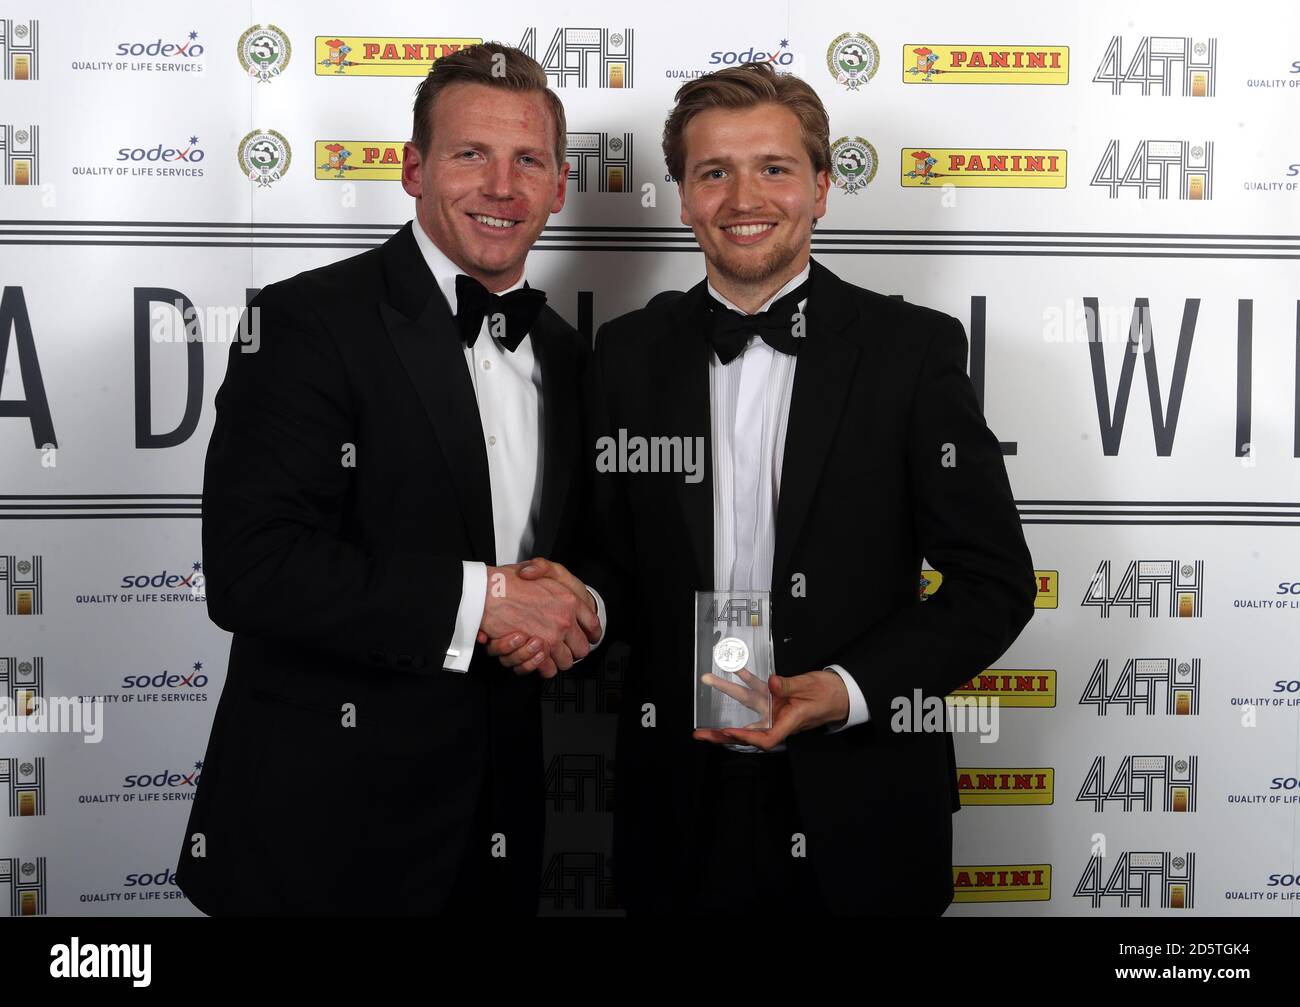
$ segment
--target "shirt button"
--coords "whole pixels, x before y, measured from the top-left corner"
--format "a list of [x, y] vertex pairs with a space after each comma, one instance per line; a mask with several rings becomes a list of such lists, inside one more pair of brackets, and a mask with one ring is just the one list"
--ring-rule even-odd
[[491, 361], [485, 359], [483, 362], [483, 369], [487, 370], [491, 370]]
[[488, 442], [489, 446], [494, 446], [498, 440], [494, 435], [490, 435], [488, 438]]

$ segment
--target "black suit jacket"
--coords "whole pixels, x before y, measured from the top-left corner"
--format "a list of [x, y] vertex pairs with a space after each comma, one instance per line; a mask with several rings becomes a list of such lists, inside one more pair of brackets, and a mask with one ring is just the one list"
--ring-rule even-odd
[[[809, 852], [826, 903], [836, 912], [940, 912], [952, 899], [951, 814], [959, 808], [952, 739], [948, 733], [910, 734], [890, 730], [894, 697], [943, 697], [1004, 653], [1032, 615], [1037, 585], [997, 440], [986, 425], [966, 371], [967, 341], [958, 319], [851, 285], [813, 260], [805, 339], [800, 345], [784, 450], [772, 571], [775, 669], [785, 676], [841, 664], [861, 687], [871, 720], [833, 735], [820, 729], [791, 736], [788, 748]], [[691, 484], [680, 474], [596, 474], [594, 484], [604, 558], [584, 575], [605, 597], [610, 635], [632, 643], [617, 737], [614, 869], [621, 899], [629, 909], [674, 910], [686, 904], [700, 850], [711, 839], [698, 828], [703, 742], [692, 740], [693, 591], [713, 589], [709, 347], [699, 320], [708, 294], [704, 281], [676, 299], [661, 299], [600, 327], [589, 386], [590, 446], [602, 435], [702, 437], [708, 459], [703, 480]], [[943, 574], [942, 587], [925, 603], [918, 595], [922, 557]], [[956, 465], [944, 466], [945, 444], [954, 445]], [[792, 592], [795, 575], [802, 575], [806, 593]]]
[[[227, 681], [219, 702], [177, 873], [178, 884], [198, 907], [209, 913], [426, 913], [439, 911], [467, 857], [489, 845], [473, 824], [490, 772], [491, 830], [505, 833], [512, 891], [523, 909], [535, 911], [542, 856], [543, 784], [538, 675], [516, 676], [478, 647], [467, 674], [442, 669], [462, 591], [462, 559], [495, 563], [491, 489], [482, 427], [456, 324], [407, 224], [381, 247], [266, 287], [250, 304], [260, 312], [260, 350], [250, 354], [233, 344], [205, 465], [202, 535], [208, 611], [214, 622], [233, 633]], [[543, 492], [535, 552], [571, 564], [581, 520], [580, 374], [590, 353], [571, 326], [546, 307], [529, 335], [543, 375]], [[194, 834], [203, 833], [203, 857], [192, 856]], [[345, 711], [355, 709], [355, 727], [342, 727]]]

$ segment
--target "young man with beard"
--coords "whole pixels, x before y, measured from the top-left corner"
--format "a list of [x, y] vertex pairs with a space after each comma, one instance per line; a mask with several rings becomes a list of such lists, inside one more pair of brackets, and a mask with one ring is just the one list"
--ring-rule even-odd
[[[951, 816], [959, 808], [951, 734], [891, 730], [896, 704], [941, 699], [1000, 657], [1031, 617], [1037, 585], [997, 440], [987, 428], [966, 370], [967, 341], [957, 318], [849, 284], [810, 256], [814, 222], [825, 214], [830, 172], [828, 116], [807, 83], [750, 63], [693, 80], [679, 90], [662, 138], [666, 162], [678, 184], [682, 221], [692, 228], [706, 260], [706, 278], [679, 297], [664, 296], [601, 327], [594, 352], [588, 451], [604, 436], [699, 438], [708, 459], [703, 481], [672, 473], [598, 472], [593, 476], [603, 560], [584, 575], [608, 603], [610, 635], [632, 643], [617, 738], [614, 870], [621, 901], [633, 913], [941, 913], [952, 899]], [[723, 691], [771, 701], [772, 729], [694, 730], [688, 679], [694, 676], [696, 590], [770, 590], [775, 674], [763, 693], [712, 680]], [[922, 604], [917, 590], [923, 557], [944, 575], [939, 592]]]

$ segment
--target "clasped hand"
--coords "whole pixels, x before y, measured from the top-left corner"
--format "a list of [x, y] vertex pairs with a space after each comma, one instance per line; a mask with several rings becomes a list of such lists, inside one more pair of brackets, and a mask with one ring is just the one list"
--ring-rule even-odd
[[499, 658], [502, 664], [522, 675], [536, 671], [548, 679], [586, 656], [603, 635], [594, 600], [583, 583], [559, 563], [539, 558], [521, 563], [500, 567], [488, 567], [488, 590], [477, 642], [487, 644], [488, 653]]

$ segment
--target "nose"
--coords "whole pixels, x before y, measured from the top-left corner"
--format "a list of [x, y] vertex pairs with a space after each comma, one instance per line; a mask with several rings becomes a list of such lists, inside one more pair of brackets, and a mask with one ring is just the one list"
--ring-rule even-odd
[[494, 158], [488, 163], [483, 180], [483, 190], [486, 195], [504, 199], [510, 198], [513, 194], [512, 163], [508, 158]]
[[727, 202], [730, 210], [737, 215], [748, 213], [755, 211], [762, 205], [763, 201], [757, 182], [748, 172], [741, 171], [735, 174]]

